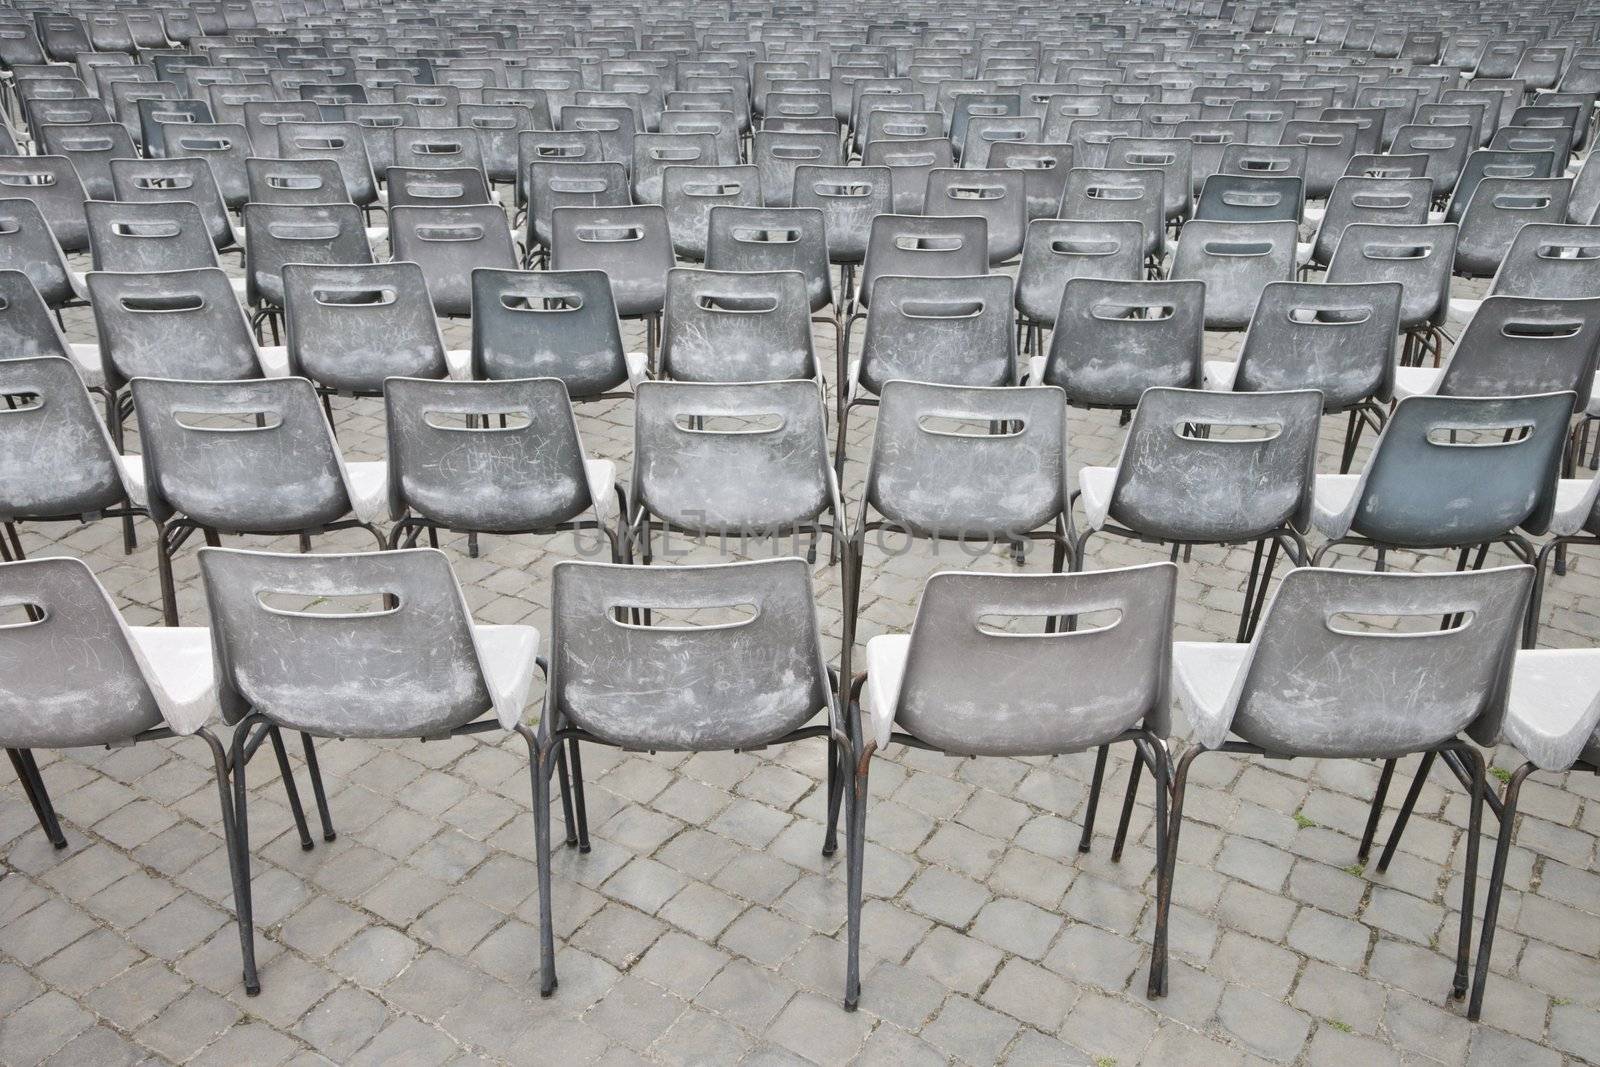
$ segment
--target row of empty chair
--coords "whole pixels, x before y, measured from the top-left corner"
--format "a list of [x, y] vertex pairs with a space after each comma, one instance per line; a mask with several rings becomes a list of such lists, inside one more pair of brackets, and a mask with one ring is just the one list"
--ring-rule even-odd
[[[1169, 921], [1190, 765], [1204, 751], [1384, 762], [1359, 858], [1372, 849], [1397, 759], [1447, 766], [1470, 795], [1452, 994], [1480, 1013], [1520, 786], [1529, 774], [1600, 762], [1600, 651], [1537, 648], [1545, 570], [1574, 546], [1600, 544], [1600, 478], [1582, 475], [1600, 348], [1600, 167], [1591, 166], [1600, 20], [1555, 1], [1524, 11], [1439, 5], [1375, 14], [1351, 3], [1314, 12], [1214, 0], [1120, 5], [883, 3], [510, 9], [472, 2], [368, 6], [348, 0], [118, 5], [26, 5], [0, 10], [0, 521], [0, 608], [0, 736], [43, 828], [64, 841], [34, 749], [201, 737], [211, 749], [248, 993], [257, 993], [247, 764], [270, 743], [302, 847], [314, 845], [283, 734], [298, 731], [324, 837], [335, 834], [313, 740], [518, 732], [528, 746], [537, 853], [542, 994], [556, 991], [551, 812], [557, 782], [567, 845], [588, 850], [581, 746], [647, 751], [743, 750], [822, 736], [828, 744], [824, 856], [846, 823], [844, 1006], [858, 1005], [868, 779], [875, 753], [897, 743], [962, 756], [1097, 755], [1081, 847], [1087, 850], [1110, 745], [1131, 744], [1134, 762], [1112, 854], [1121, 857], [1143, 772], [1154, 782], [1155, 901], [1149, 995], [1167, 993]], [[552, 575], [550, 630], [474, 623], [439, 533], [578, 536]], [[18, 526], [106, 519], [153, 522], [165, 627], [132, 627], [84, 563], [25, 556]], [[1011, 553], [1043, 545], [1050, 573], [938, 573], [924, 585], [911, 630], [858, 641], [865, 584], [884, 532]], [[1206, 544], [1252, 548], [1234, 642], [1173, 642], [1182, 553]], [[634, 432], [628, 476], [584, 448], [584, 401], [628, 399]], [[1118, 408], [1128, 422], [1114, 462], [1081, 463], [1067, 445], [1080, 408]], [[331, 396], [382, 406], [384, 458], [346, 458]], [[822, 540], [840, 572], [841, 654], [825, 653], [812, 577]], [[1169, 546], [1174, 562], [1090, 570], [1087, 544], [1108, 535]], [[672, 533], [733, 554], [774, 541], [784, 559], [661, 566]], [[180, 602], [172, 557], [198, 533], [204, 606]], [[1500, 825], [1472, 974], [1483, 807]], [[1529, 760], [1494, 797], [1482, 750], [1503, 743]], [[1457, 573], [1389, 573], [1398, 552], [1455, 556]], [[877, 407], [870, 451], [847, 457], [849, 419], [859, 405]], [[230, 535], [297, 538], [302, 555], [220, 548]], [[313, 555], [311, 539], [355, 528], [372, 552]], [[1324, 416], [1347, 419], [1336, 468], [1318, 457]], [[1417, 797], [1413, 788], [1387, 837], [1386, 866]], [[1174, 755], [1173, 699], [1184, 709], [1189, 745]], [[1233, 359], [1216, 359], [1216, 332], [1244, 334]], [[447, 345], [449, 319], [469, 319], [468, 347]], [[833, 362], [817, 358], [816, 322], [832, 329]], [[847, 458], [864, 460], [859, 492], [842, 487]], [[1487, 278], [1481, 299], [1451, 292]]]

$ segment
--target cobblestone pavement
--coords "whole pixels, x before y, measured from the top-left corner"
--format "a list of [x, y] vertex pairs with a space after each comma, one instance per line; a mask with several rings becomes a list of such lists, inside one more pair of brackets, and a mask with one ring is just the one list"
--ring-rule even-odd
[[[252, 765], [251, 832], [263, 994], [244, 996], [209, 753], [197, 740], [40, 756], [71, 845], [53, 851], [9, 776], [0, 792], [0, 1062], [110, 1065], [144, 1060], [227, 1065], [293, 1063], [1061, 1063], [1563, 1063], [1600, 1050], [1600, 877], [1592, 867], [1600, 824], [1600, 781], [1538, 777], [1526, 787], [1483, 1024], [1470, 1024], [1448, 994], [1467, 809], [1462, 791], [1436, 774], [1392, 866], [1383, 874], [1355, 865], [1356, 842], [1378, 771], [1376, 764], [1207, 758], [1194, 767], [1177, 881], [1170, 997], [1153, 1003], [1143, 995], [1153, 908], [1152, 795], [1147, 777], [1134, 818], [1139, 839], [1113, 864], [1109, 835], [1128, 765], [1115, 757], [1093, 852], [1075, 850], [1091, 758], [957, 760], [892, 746], [873, 763], [868, 828], [861, 1011], [842, 1012], [843, 857], [821, 858], [823, 747], [815, 741], [750, 754], [632, 755], [585, 749], [593, 853], [558, 848], [554, 893], [561, 984], [552, 1000], [538, 999], [535, 871], [526, 752], [520, 739], [493, 736], [437, 743], [326, 742], [319, 746], [339, 839], [300, 851], [271, 759]], [[548, 571], [574, 547], [567, 538], [486, 538], [476, 559], [453, 537], [446, 545], [479, 621], [548, 626]], [[160, 619], [150, 527], [127, 558], [114, 522], [26, 529], [26, 552], [85, 557], [136, 624]], [[908, 627], [923, 578], [939, 569], [1014, 565], [923, 545], [868, 559], [861, 637]], [[1180, 639], [1232, 639], [1248, 550], [1198, 549], [1181, 574]], [[1593, 644], [1600, 629], [1600, 560], [1577, 553], [1572, 571], [1550, 585], [1543, 636], [1547, 644]], [[591, 452], [627, 463], [630, 404], [584, 405], [579, 422]], [[336, 402], [339, 438], [353, 459], [381, 455], [379, 401]], [[1113, 413], [1072, 412], [1074, 464], [1111, 462], [1121, 433]], [[839, 635], [839, 579], [824, 561], [816, 569], [818, 607], [831, 642]], [[872, 426], [871, 412], [853, 419], [846, 496], [853, 510]], [[1161, 549], [1096, 538], [1092, 567], [1164, 558]], [[205, 620], [192, 548], [177, 560], [183, 621]], [[1342, 426], [1328, 419], [1321, 470], [1335, 470]], [[360, 532], [326, 538], [318, 547], [367, 548]], [[88, 317], [76, 311], [71, 335], [89, 339]], [[1401, 768], [1390, 805], [1404, 797], [1408, 766]], [[452, 345], [466, 347], [465, 326], [451, 325]], [[247, 542], [293, 551], [293, 540]]]

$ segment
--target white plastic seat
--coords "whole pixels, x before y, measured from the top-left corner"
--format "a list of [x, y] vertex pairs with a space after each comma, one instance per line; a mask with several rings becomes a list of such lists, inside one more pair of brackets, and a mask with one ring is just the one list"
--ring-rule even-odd
[[1319, 474], [1314, 485], [1312, 514], [1314, 527], [1326, 537], [1333, 538], [1345, 536], [1349, 532], [1361, 479], [1360, 474]]
[[1591, 742], [1600, 723], [1600, 648], [1522, 650], [1517, 653], [1512, 674], [1505, 719], [1502, 725], [1502, 738], [1540, 769], [1558, 771], [1569, 769]]
[[864, 691], [864, 710], [871, 719], [870, 736], [881, 750], [890, 743], [894, 716], [904, 675], [911, 639], [910, 634], [882, 634], [869, 639], [865, 649], [865, 665], [867, 680]]

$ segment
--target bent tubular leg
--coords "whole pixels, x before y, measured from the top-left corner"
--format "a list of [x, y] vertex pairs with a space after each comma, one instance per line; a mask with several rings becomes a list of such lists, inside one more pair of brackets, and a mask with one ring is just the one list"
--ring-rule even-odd
[[233, 863], [236, 911], [244, 957], [244, 973], [247, 994], [254, 996], [261, 991], [255, 968], [253, 933], [253, 910], [248, 831], [248, 817], [245, 749], [248, 737], [254, 727], [265, 721], [252, 713], [235, 726], [230, 756], [225, 767], [219, 766], [219, 772], [225, 774], [230, 768], [232, 775], [232, 809], [234, 829]]
[[67, 844], [41, 775], [31, 751], [26, 749], [6, 749], [19, 781], [41, 827], [54, 848], [63, 850]]
[[237, 929], [240, 940], [243, 977], [247, 994], [254, 995], [261, 991], [254, 954], [253, 931], [248, 919], [249, 906], [244, 894], [248, 876], [247, 868], [240, 864], [235, 812], [230, 793], [229, 758], [221, 742], [210, 730], [203, 728], [195, 733], [208, 744], [212, 753], [227, 854], [233, 888]]
[[535, 827], [538, 879], [540, 940], [540, 993], [542, 997], [552, 996], [557, 984], [555, 966], [551, 887], [552, 878], [550, 844], [550, 776], [553, 769], [553, 754], [559, 742], [556, 738], [542, 739], [527, 724], [519, 724], [516, 728], [529, 747]]
[[1515, 815], [1521, 788], [1525, 780], [1536, 769], [1532, 763], [1525, 763], [1514, 771], [1507, 782], [1502, 796], [1503, 814], [1500, 823], [1484, 906], [1483, 928], [1479, 944], [1475, 976], [1468, 1008], [1468, 1018], [1475, 1021], [1479, 1018], [1489, 971], [1500, 902], [1503, 891], [1508, 857], [1515, 831]]
[[1469, 982], [1469, 962], [1484, 802], [1486, 768], [1482, 754], [1473, 746], [1462, 743], [1451, 747], [1466, 760], [1471, 772], [1469, 821], [1462, 894], [1456, 965], [1451, 994], [1458, 1000], [1466, 995]]
[[315, 846], [310, 835], [295, 779], [288, 759], [286, 747], [278, 727], [270, 726], [267, 731], [277, 762], [287, 798], [302, 850], [309, 851]]
[[1436, 757], [1436, 752], [1430, 751], [1423, 754], [1410, 787], [1393, 825], [1377, 866], [1379, 872], [1385, 871], [1391, 861], [1407, 823]]
[[[1097, 750], [1084, 814], [1082, 830], [1078, 848], [1079, 853], [1086, 853], [1090, 851], [1094, 826], [1097, 814], [1099, 796], [1103, 786], [1103, 782], [1109, 751], [1109, 745], [1101, 745]], [[1136, 785], [1137, 778], [1131, 776], [1129, 786], [1130, 796]], [[1137, 775], [1136, 769], [1130, 775]]]
[[316, 753], [311, 735], [302, 732], [301, 736], [305, 758], [322, 827], [324, 840], [328, 842], [335, 840], [337, 835], [332, 824], [331, 815]]
[[859, 1003], [860, 991], [859, 955], [864, 867], [865, 831], [869, 766], [877, 742], [863, 742], [858, 701], [852, 699], [847, 708], [849, 743], [840, 745], [841, 762], [848, 770], [847, 893], [847, 968], [844, 1006], [847, 1011], [854, 1011]]
[[1163, 863], [1157, 878], [1157, 908], [1152, 949], [1152, 957], [1147, 994], [1152, 998], [1165, 996], [1168, 989], [1169, 919], [1188, 773], [1193, 762], [1204, 749], [1198, 745], [1191, 745], [1177, 762], [1172, 778], [1171, 809], [1168, 817], [1169, 827], [1165, 835]]

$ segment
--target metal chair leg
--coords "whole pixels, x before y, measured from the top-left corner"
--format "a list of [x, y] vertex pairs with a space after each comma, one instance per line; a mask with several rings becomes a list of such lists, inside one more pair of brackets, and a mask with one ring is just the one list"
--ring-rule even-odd
[[1535, 769], [1533, 763], [1525, 763], [1512, 773], [1502, 795], [1502, 813], [1484, 906], [1483, 927], [1479, 942], [1475, 976], [1467, 1014], [1469, 1019], [1476, 1021], [1480, 1016], [1489, 971], [1500, 902], [1503, 892], [1509, 851], [1514, 838], [1516, 810], [1522, 784]]
[[237, 931], [240, 939], [243, 976], [247, 995], [259, 994], [260, 984], [255, 961], [253, 931], [249, 916], [249, 903], [245, 894], [248, 880], [248, 866], [241, 864], [236, 812], [230, 794], [230, 765], [228, 755], [220, 741], [209, 729], [201, 728], [196, 735], [206, 741], [212, 752], [222, 820], [235, 901]]
[[840, 757], [846, 771], [848, 793], [847, 816], [847, 949], [845, 1011], [855, 1011], [860, 997], [860, 970], [859, 965], [861, 918], [864, 868], [865, 830], [869, 769], [876, 742], [864, 742], [860, 727], [859, 682], [853, 682], [847, 706], [849, 745], [840, 745]]
[[330, 842], [335, 840], [337, 835], [332, 824], [331, 813], [329, 807], [312, 736], [302, 732], [301, 736], [304, 754], [322, 827], [324, 841]]
[[1152, 998], [1165, 996], [1168, 988], [1169, 920], [1187, 779], [1191, 764], [1204, 749], [1197, 745], [1191, 745], [1177, 763], [1172, 778], [1170, 808], [1163, 860], [1157, 882], [1157, 904], [1148, 995]]
[[565, 842], [568, 847], [577, 847], [577, 835], [573, 805], [569, 767], [565, 747], [558, 743], [555, 747], [556, 770], [559, 780], [559, 787], [565, 827]]
[[268, 728], [269, 739], [272, 745], [302, 850], [309, 851], [315, 846], [311, 837], [296, 783], [279, 728], [275, 725]]
[[6, 749], [19, 781], [41, 827], [54, 848], [63, 849], [68, 846], [32, 752], [26, 749]]
[[[1090, 850], [1099, 797], [1102, 787], [1109, 749], [1109, 745], [1101, 745], [1097, 750], [1084, 816], [1082, 830], [1078, 849], [1079, 853], [1088, 853]], [[1130, 789], [1132, 784], [1137, 779], [1130, 779]]]
[[555, 968], [551, 884], [550, 776], [553, 769], [552, 758], [559, 741], [553, 738], [547, 743], [541, 741], [527, 725], [519, 724], [517, 728], [529, 746], [535, 825], [539, 900], [541, 997], [551, 997], [557, 985]]
[[1404, 801], [1400, 809], [1385, 845], [1377, 866], [1379, 872], [1386, 871], [1400, 840], [1413, 809], [1436, 757], [1436, 752], [1430, 751], [1423, 755]]
[[1111, 855], [1112, 862], [1120, 862], [1133, 812], [1141, 773], [1144, 765], [1144, 752], [1136, 746], [1136, 756], [1131, 765], [1128, 783]]
[[1456, 965], [1451, 994], [1457, 999], [1464, 997], [1468, 991], [1472, 927], [1484, 803], [1486, 768], [1482, 753], [1473, 746], [1462, 744], [1454, 747], [1456, 751], [1465, 757], [1471, 768], [1471, 793], [1458, 941]]
[[229, 764], [232, 772], [233, 809], [235, 826], [234, 841], [235, 864], [234, 868], [236, 912], [244, 955], [244, 970], [247, 994], [254, 996], [261, 990], [255, 967], [253, 933], [253, 909], [249, 844], [245, 745], [253, 727], [262, 721], [258, 718], [248, 717], [235, 727]]
[[1370, 853], [1397, 761], [1389, 758], [1384, 763], [1372, 802], [1366, 826], [1358, 849], [1357, 858], [1358, 862], [1365, 864]]
[[839, 743], [830, 737], [827, 750], [827, 820], [822, 855], [826, 857], [834, 855], [837, 848], [837, 823], [843, 795], [843, 776], [839, 763], [841, 757]]
[[576, 824], [578, 850], [585, 855], [591, 851], [580, 752], [580, 741], [575, 737], [571, 737], [567, 743], [572, 783], [572, 798]]

